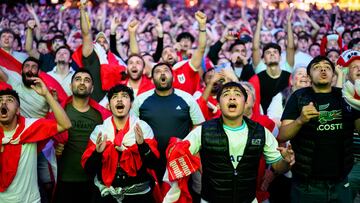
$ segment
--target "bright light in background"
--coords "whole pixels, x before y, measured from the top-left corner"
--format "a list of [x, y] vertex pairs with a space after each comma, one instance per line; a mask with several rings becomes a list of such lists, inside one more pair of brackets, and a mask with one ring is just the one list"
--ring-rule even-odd
[[54, 4], [58, 4], [59, 2], [59, 0], [51, 0], [51, 3]]
[[127, 2], [130, 8], [134, 8], [138, 6], [139, 2], [139, 0], [128, 0], [128, 2]]

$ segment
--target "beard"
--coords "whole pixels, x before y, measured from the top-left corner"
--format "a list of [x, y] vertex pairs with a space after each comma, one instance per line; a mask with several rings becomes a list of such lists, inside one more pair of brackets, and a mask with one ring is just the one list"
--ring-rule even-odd
[[172, 87], [173, 79], [168, 79], [166, 82], [166, 86], [161, 86], [161, 77], [160, 80], [154, 80], [154, 83], [157, 90], [162, 91], [170, 90]]
[[80, 92], [82, 91], [79, 91], [77, 87], [72, 89], [73, 95], [75, 97], [81, 98], [83, 99], [89, 97], [91, 93], [87, 90]]
[[70, 64], [64, 60], [60, 60], [56, 62], [58, 63], [56, 64], [63, 65]]
[[324, 88], [331, 84], [331, 82], [313, 82], [312, 84], [317, 87], [320, 88]]
[[278, 66], [279, 64], [279, 62], [269, 62], [269, 63], [265, 65], [269, 66]]
[[26, 87], [31, 88], [31, 85], [35, 85], [35, 82], [32, 80], [26, 78], [33, 77], [38, 77], [38, 74], [36, 74], [38, 73], [34, 74], [30, 71], [25, 73], [23, 71], [22, 74], [22, 81], [23, 83]]
[[129, 74], [130, 79], [134, 80], [135, 81], [139, 81], [137, 80], [141, 79], [142, 73], [142, 71], [140, 71], [136, 74], [130, 73]]

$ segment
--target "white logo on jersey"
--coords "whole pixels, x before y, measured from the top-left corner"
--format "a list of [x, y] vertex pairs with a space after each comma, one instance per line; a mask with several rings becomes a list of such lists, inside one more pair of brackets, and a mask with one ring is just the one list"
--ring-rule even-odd
[[181, 106], [180, 108], [179, 104], [176, 108], [176, 110], [181, 110]]
[[181, 74], [177, 76], [178, 80], [180, 84], [184, 84], [186, 79], [185, 80], [185, 75], [183, 74]]

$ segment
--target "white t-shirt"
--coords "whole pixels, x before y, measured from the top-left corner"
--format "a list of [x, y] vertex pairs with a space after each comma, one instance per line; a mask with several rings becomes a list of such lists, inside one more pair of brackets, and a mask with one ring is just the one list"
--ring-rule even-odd
[[45, 117], [49, 110], [49, 106], [46, 101], [44, 97], [39, 95], [32, 89], [25, 86], [22, 81], [22, 78], [17, 72], [11, 71], [5, 68], [1, 67], [0, 68], [7, 74], [8, 78], [8, 79], [7, 83], [11, 85], [14, 90], [18, 93], [20, 100], [20, 109], [21, 115], [27, 118], [40, 118]]
[[[230, 159], [234, 158], [234, 161], [232, 161], [233, 167], [236, 168], [244, 152], [246, 146], [248, 135], [248, 128], [244, 120], [242, 127], [232, 128], [227, 126], [223, 126], [228, 138]], [[283, 159], [280, 153], [277, 149], [278, 143], [275, 138], [270, 131], [265, 128], [265, 144], [263, 150], [264, 157], [267, 164], [275, 163]], [[201, 148], [201, 140], [202, 126], [199, 126], [189, 133], [184, 139], [189, 141], [190, 143], [189, 151], [193, 154], [198, 153]], [[179, 197], [181, 192], [176, 181], [171, 183], [168, 181], [168, 174], [166, 170], [164, 177], [164, 182], [169, 182], [171, 187], [165, 197], [163, 202], [172, 202], [176, 201]], [[251, 203], [257, 203], [256, 197]], [[201, 199], [201, 203], [207, 203], [207, 201]]]
[[[234, 159], [233, 163], [234, 169], [241, 159], [244, 152], [248, 136], [248, 128], [245, 122], [242, 126], [235, 128], [231, 128], [227, 126], [224, 126], [225, 133], [227, 134], [229, 142], [229, 153]], [[267, 164], [271, 164], [279, 161], [283, 158], [280, 153], [276, 148], [278, 147], [278, 143], [275, 138], [270, 131], [265, 128], [265, 143], [263, 153]], [[189, 150], [192, 154], [196, 154], [201, 148], [201, 138], [202, 126], [199, 126], [189, 133], [183, 140], [189, 140], [190, 144]], [[233, 159], [230, 156], [229, 159]]]
[[[40, 203], [40, 195], [38, 186], [37, 167], [37, 143], [29, 143], [27, 144], [22, 144], [21, 154], [18, 167], [17, 172], [12, 182], [5, 192], [0, 192], [0, 203]], [[10, 131], [4, 131], [4, 136], [11, 138], [17, 129]]]
[[70, 68], [69, 72], [65, 78], [62, 78], [57, 72], [57, 68], [56, 66], [50, 71], [46, 73], [48, 74], [54, 78], [62, 87], [63, 88], [67, 95], [67, 96], [71, 96], [72, 94], [71, 87], [70, 89], [71, 79], [75, 72], [70, 66]]

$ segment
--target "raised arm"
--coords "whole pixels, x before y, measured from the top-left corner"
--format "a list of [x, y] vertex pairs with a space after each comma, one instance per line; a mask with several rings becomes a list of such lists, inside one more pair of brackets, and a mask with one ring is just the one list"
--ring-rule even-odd
[[35, 21], [37, 28], [36, 30], [35, 28], [35, 36], [37, 40], [40, 40], [41, 39], [40, 26], [40, 21], [33, 7], [28, 4], [26, 4], [26, 7], [28, 11], [31, 15]]
[[111, 21], [110, 28], [110, 48], [111, 52], [115, 54], [116, 56], [121, 57], [118, 51], [117, 52], [117, 47], [116, 32], [117, 28], [121, 22], [121, 19], [118, 17], [114, 16]]
[[163, 27], [161, 23], [160, 19], [156, 19], [156, 25], [155, 29], [156, 29], [158, 35], [157, 40], [157, 46], [154, 54], [153, 55], [154, 61], [157, 62], [160, 60], [162, 51], [164, 46], [163, 43]]
[[206, 22], [207, 18], [205, 14], [200, 11], [199, 11], [195, 13], [195, 17], [199, 25], [199, 35], [198, 46], [193, 55], [190, 61], [191, 65], [198, 70], [202, 69], [201, 68], [202, 59], [204, 55], [206, 46]]
[[287, 39], [286, 56], [287, 63], [293, 68], [295, 59], [295, 49], [293, 32], [292, 28], [291, 21], [294, 11], [295, 7], [292, 7], [288, 16], [287, 17]]
[[134, 20], [129, 24], [128, 28], [129, 36], [129, 42], [130, 54], [139, 54], [139, 50], [136, 38], [136, 33], [139, 25], [139, 21], [138, 20]]
[[32, 89], [40, 95], [44, 97], [49, 105], [54, 114], [55, 118], [57, 122], [57, 128], [58, 132], [62, 132], [70, 128], [71, 126], [71, 122], [64, 110], [60, 105], [54, 98], [49, 91], [42, 80], [40, 78], [34, 77], [32, 78], [36, 84], [31, 86]]
[[320, 29], [320, 27], [314, 20], [309, 17], [305, 11], [299, 11], [298, 14], [299, 17], [305, 20], [310, 23], [313, 29], [311, 32], [311, 37], [314, 38], [315, 38]]
[[26, 35], [25, 48], [26, 51], [29, 55], [30, 56], [35, 58], [38, 59], [40, 58], [40, 54], [37, 50], [37, 49], [33, 47], [33, 31], [36, 25], [35, 20], [29, 20], [27, 23]]
[[86, 1], [81, 1], [79, 8], [80, 10], [80, 16], [81, 30], [83, 38], [82, 54], [84, 57], [88, 57], [93, 51], [94, 46], [93, 44], [91, 31], [90, 26], [91, 26], [90, 23], [89, 17], [86, 11], [85, 10], [86, 5]]
[[6, 73], [1, 69], [3, 68], [0, 68], [0, 81], [5, 82], [9, 81], [8, 80], [8, 77]]
[[253, 49], [252, 47], [253, 55], [252, 53], [253, 66], [254, 70], [256, 69], [261, 60], [260, 45], [260, 34], [263, 21], [263, 9], [261, 1], [260, 1], [259, 5], [258, 18], [256, 29], [254, 34], [253, 43]]

